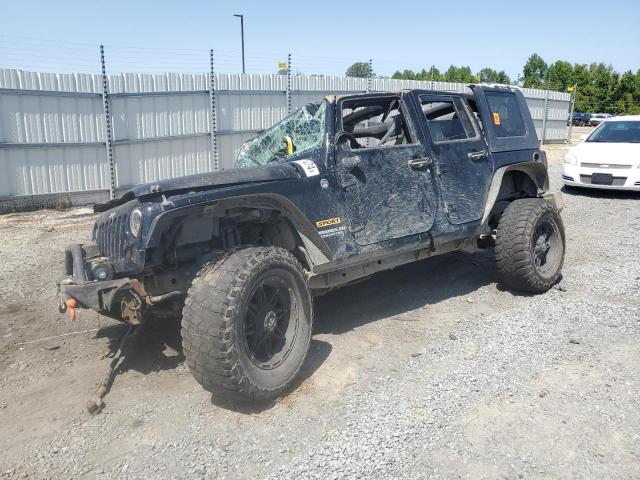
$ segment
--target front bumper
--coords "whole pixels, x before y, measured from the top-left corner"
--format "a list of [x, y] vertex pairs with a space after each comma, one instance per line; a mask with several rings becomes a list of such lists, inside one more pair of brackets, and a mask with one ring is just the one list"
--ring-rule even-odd
[[70, 309], [71, 318], [75, 318], [75, 308], [91, 309], [111, 318], [122, 319], [122, 299], [136, 295], [131, 284], [131, 279], [126, 278], [103, 280], [92, 280], [92, 272], [87, 267], [86, 254], [94, 249], [94, 245], [71, 244], [65, 249], [65, 273], [67, 277], [58, 284], [58, 292], [60, 299], [60, 312]]
[[[584, 167], [580, 165], [573, 165], [565, 163], [563, 167], [562, 179], [565, 185], [570, 186], [599, 189], [633, 191], [640, 191], [640, 169], [636, 168], [626, 168], [622, 169], [616, 168], [594, 168]], [[591, 184], [591, 178], [594, 173], [612, 174], [613, 180], [612, 185]]]
[[[121, 312], [117, 299], [125, 296], [131, 294], [132, 290], [129, 278], [104, 281], [91, 281], [83, 283], [75, 283], [71, 278], [58, 283], [58, 289], [60, 300], [60, 310], [63, 312], [70, 308], [81, 308], [94, 310], [106, 316], [117, 319], [121, 319]], [[68, 300], [74, 300], [76, 303], [70, 305]]]

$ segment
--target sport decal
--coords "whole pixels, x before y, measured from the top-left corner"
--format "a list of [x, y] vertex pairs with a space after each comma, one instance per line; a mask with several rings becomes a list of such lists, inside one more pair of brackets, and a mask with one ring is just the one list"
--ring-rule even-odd
[[323, 228], [327, 227], [341, 224], [341, 217], [337, 217], [333, 218], [316, 221], [316, 227], [319, 228]]

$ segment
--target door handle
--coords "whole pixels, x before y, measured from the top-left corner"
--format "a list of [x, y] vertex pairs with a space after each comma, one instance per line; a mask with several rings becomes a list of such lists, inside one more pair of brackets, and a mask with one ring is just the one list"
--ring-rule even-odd
[[468, 154], [468, 158], [473, 161], [479, 160], [487, 156], [488, 156], [489, 152], [486, 150], [478, 150], [480, 151], [476, 151], [470, 152]]
[[428, 157], [424, 157], [426, 158], [421, 158], [409, 160], [408, 163], [409, 167], [413, 169], [421, 169], [431, 164], [432, 164], [432, 159]]

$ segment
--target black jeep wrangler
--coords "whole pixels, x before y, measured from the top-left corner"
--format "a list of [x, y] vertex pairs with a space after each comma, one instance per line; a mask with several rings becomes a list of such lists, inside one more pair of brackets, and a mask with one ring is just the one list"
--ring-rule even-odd
[[60, 283], [62, 309], [88, 308], [135, 325], [163, 309], [182, 310], [183, 350], [195, 378], [208, 390], [227, 397], [275, 399], [289, 387], [304, 361], [312, 334], [313, 296], [383, 270], [451, 251], [493, 247], [502, 284], [521, 291], [544, 293], [560, 279], [565, 243], [559, 194], [549, 193], [546, 163], [523, 95], [517, 88], [477, 85], [462, 93], [415, 90], [327, 97], [319, 103], [304, 106], [241, 147], [234, 169], [137, 185], [118, 198], [94, 207], [101, 215], [94, 224], [93, 244], [68, 246], [65, 255], [66, 279]]

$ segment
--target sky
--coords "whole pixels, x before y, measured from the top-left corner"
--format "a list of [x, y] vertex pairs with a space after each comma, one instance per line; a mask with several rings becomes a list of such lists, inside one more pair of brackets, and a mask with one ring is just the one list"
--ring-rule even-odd
[[559, 59], [575, 63], [605, 62], [619, 71], [640, 70], [640, 0], [574, 1], [538, 0], [534, 2], [476, 1], [435, 2], [414, 0], [396, 1], [261, 1], [239, 0], [217, 1], [176, 0], [172, 1], [112, 0], [100, 2], [92, 0], [0, 0], [0, 66], [54, 72], [98, 72], [99, 66], [98, 45], [104, 44], [108, 72], [203, 72], [209, 70], [209, 49], [214, 49], [216, 73], [241, 72], [240, 23], [232, 14], [244, 14], [246, 73], [274, 73], [291, 52], [294, 72], [342, 75], [352, 62], [372, 59], [374, 72], [379, 75], [390, 75], [396, 70], [429, 68], [432, 64], [444, 71], [450, 65], [469, 65], [474, 73], [487, 66], [506, 71], [514, 80], [520, 74], [528, 56], [535, 52], [551, 63]]

